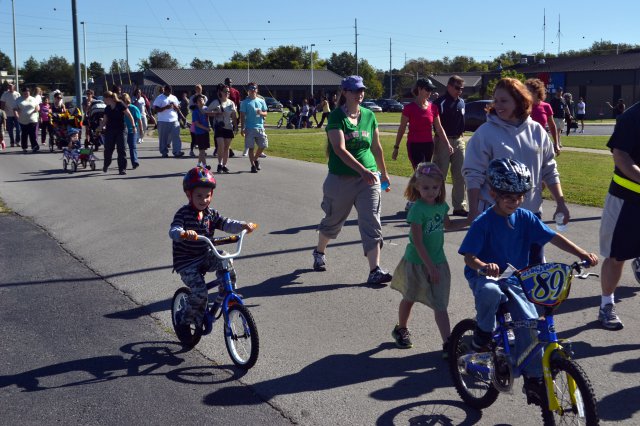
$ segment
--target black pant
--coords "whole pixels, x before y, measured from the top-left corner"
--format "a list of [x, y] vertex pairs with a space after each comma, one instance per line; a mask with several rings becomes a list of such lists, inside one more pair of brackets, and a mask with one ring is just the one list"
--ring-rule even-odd
[[21, 145], [23, 150], [26, 150], [28, 148], [27, 141], [27, 137], [31, 144], [31, 148], [34, 150], [38, 150], [39, 148], [37, 141], [36, 132], [36, 127], [37, 123], [29, 123], [27, 124], [20, 124], [21, 132]]
[[41, 138], [41, 144], [45, 145], [47, 133], [49, 135], [50, 143], [52, 146], [55, 142], [54, 135], [54, 130], [52, 125], [51, 122], [47, 121], [48, 122], [41, 122], [40, 124]]
[[107, 169], [111, 163], [114, 149], [117, 149], [117, 162], [119, 171], [126, 170], [127, 166], [126, 148], [125, 147], [126, 133], [123, 131], [114, 133], [110, 132], [105, 133], [104, 138], [104, 163], [103, 167]]
[[320, 122], [317, 125], [318, 128], [321, 128], [324, 123], [324, 122], [327, 117], [328, 120], [329, 113], [324, 113], [323, 111]]

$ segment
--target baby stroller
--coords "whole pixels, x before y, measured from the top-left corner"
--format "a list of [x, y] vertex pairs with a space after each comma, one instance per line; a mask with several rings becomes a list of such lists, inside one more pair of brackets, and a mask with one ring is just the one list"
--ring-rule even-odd
[[278, 120], [277, 124], [277, 128], [281, 128], [284, 123], [285, 125], [285, 120], [286, 122], [286, 128], [288, 129], [292, 129], [297, 127], [297, 125], [299, 118], [296, 114], [295, 112], [290, 111], [288, 112], [283, 112], [283, 113], [282, 117]]
[[[82, 148], [79, 140], [74, 143], [73, 149], [66, 146], [62, 148], [63, 152], [62, 162], [64, 171], [69, 171], [73, 173], [77, 171], [79, 165], [86, 169], [88, 164], [93, 172], [96, 170], [96, 162], [98, 159], [93, 153], [93, 149], [91, 145]], [[79, 133], [79, 129], [75, 128], [70, 128], [67, 133], [69, 137], [75, 133]]]
[[68, 132], [70, 128], [75, 128], [76, 130], [81, 127], [82, 121], [82, 114], [80, 110], [76, 108], [72, 113], [66, 111], [62, 113], [50, 113], [51, 121], [54, 131], [54, 138], [49, 140], [49, 148], [52, 153], [56, 147], [60, 150], [67, 146], [69, 142], [69, 137]]
[[107, 105], [101, 100], [96, 99], [92, 101], [87, 113], [88, 119], [88, 141], [95, 151], [98, 151], [100, 146], [103, 144], [100, 125], [104, 116], [104, 111]]

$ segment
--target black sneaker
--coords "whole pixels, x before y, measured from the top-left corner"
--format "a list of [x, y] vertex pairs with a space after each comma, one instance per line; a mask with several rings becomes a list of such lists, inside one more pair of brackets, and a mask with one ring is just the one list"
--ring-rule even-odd
[[484, 331], [476, 327], [471, 344], [472, 350], [476, 352], [486, 352], [490, 351], [490, 346], [492, 334]]
[[392, 275], [384, 270], [377, 266], [374, 270], [370, 272], [367, 280], [367, 284], [382, 284], [390, 282], [392, 279]]
[[126, 175], [126, 170], [122, 169], [123, 170], [119, 170], [119, 175]]
[[539, 377], [528, 377], [524, 376], [524, 380], [523, 391], [527, 398], [527, 403], [536, 405], [541, 406], [545, 400], [545, 395], [546, 391], [543, 378]]
[[235, 157], [235, 154], [233, 150], [231, 148], [229, 151], [229, 157]]
[[229, 169], [225, 166], [222, 166], [222, 172], [227, 173], [229, 173]]
[[313, 265], [313, 269], [316, 271], [326, 271], [326, 257], [324, 253], [321, 253], [314, 249], [313, 254], [314, 261]]
[[458, 210], [454, 210], [452, 213], [453, 216], [467, 217], [468, 216], [468, 212], [466, 210], [462, 209], [456, 209]]
[[260, 163], [258, 160], [254, 160], [255, 167], [257, 170], [261, 170]]
[[251, 168], [251, 173], [258, 173], [258, 171], [255, 166], [252, 165]]
[[215, 171], [219, 174], [222, 173], [223, 167], [221, 164], [218, 164], [217, 169], [217, 171]]
[[179, 158], [183, 156], [184, 156], [184, 152], [180, 151], [180, 152], [174, 154], [174, 157]]
[[404, 327], [400, 328], [398, 324], [396, 324], [391, 334], [395, 341], [397, 347], [401, 349], [409, 349], [413, 347], [412, 342], [410, 338], [411, 335], [408, 328]]

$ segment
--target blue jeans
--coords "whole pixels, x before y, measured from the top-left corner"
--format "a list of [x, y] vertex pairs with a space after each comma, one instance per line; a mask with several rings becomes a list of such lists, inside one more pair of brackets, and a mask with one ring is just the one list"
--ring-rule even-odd
[[130, 160], [131, 158], [132, 165], [136, 166], [139, 165], [137, 151], [137, 146], [138, 134], [135, 132], [131, 133], [127, 133], [127, 144], [129, 148]]
[[[476, 318], [480, 329], [485, 332], [492, 332], [496, 327], [496, 314], [501, 303], [506, 303], [513, 320], [537, 319], [538, 315], [534, 304], [528, 301], [521, 287], [514, 278], [509, 280], [509, 288], [514, 296], [510, 301], [500, 288], [498, 282], [483, 276], [479, 276], [468, 281], [474, 296], [477, 314]], [[534, 340], [537, 330], [522, 328], [514, 329], [515, 336], [514, 361], [522, 354]], [[524, 371], [529, 377], [542, 377], [542, 350], [539, 350], [537, 355], [532, 360]]]
[[[18, 121], [16, 117], [7, 117], [7, 130], [9, 134], [10, 142], [11, 146], [18, 145], [21, 141], [21, 128]], [[15, 127], [15, 138], [13, 132]]]
[[180, 125], [178, 121], [172, 122], [162, 122], [160, 121], [156, 124], [158, 125], [159, 145], [159, 150], [162, 155], [168, 155], [168, 146], [170, 142], [172, 146], [173, 155], [177, 155], [181, 152]]

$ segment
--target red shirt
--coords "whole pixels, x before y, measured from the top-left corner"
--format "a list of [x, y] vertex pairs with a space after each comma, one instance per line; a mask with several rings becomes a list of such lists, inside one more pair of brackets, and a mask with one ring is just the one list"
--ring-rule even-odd
[[409, 130], [407, 138], [407, 143], [433, 143], [433, 123], [435, 118], [439, 116], [439, 111], [430, 101], [428, 104], [426, 109], [421, 108], [417, 103], [413, 102], [405, 106], [402, 115], [408, 118], [409, 124]]
[[241, 96], [239, 91], [232, 87], [230, 89], [229, 96], [228, 96], [230, 100], [234, 102], [236, 106], [236, 109], [239, 110], [241, 100]]
[[553, 110], [550, 104], [541, 101], [538, 105], [532, 105], [531, 118], [535, 121], [539, 123], [546, 129], [547, 123], [549, 119], [553, 117]]

